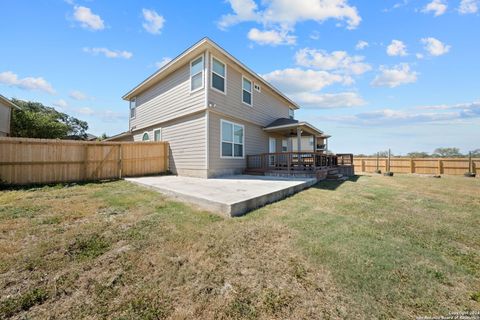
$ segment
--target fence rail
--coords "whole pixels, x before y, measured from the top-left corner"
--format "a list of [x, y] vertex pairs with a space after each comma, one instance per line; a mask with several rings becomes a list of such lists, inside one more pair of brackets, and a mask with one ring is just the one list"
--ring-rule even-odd
[[7, 184], [17, 185], [51, 183], [116, 179], [128, 176], [138, 176], [152, 174], [158, 174], [168, 171], [168, 142], [97, 142], [39, 139], [13, 138], [0, 138], [0, 182]]
[[[418, 158], [392, 157], [390, 161], [390, 171], [396, 173], [436, 174], [455, 175], [462, 175], [471, 170], [474, 174], [480, 166], [480, 158], [472, 158], [472, 167], [470, 168], [469, 158]], [[367, 157], [354, 157], [353, 162], [355, 168], [355, 172], [375, 172], [377, 168], [383, 172], [388, 171], [388, 158], [385, 158]]]

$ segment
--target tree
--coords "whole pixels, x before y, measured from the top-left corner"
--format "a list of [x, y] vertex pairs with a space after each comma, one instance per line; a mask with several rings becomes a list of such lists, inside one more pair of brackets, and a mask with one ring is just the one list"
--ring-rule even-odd
[[15, 137], [39, 138], [54, 139], [60, 139], [70, 135], [82, 136], [86, 136], [86, 130], [89, 128], [87, 122], [78, 119], [37, 102], [33, 102], [14, 99], [11, 101], [21, 108], [21, 110], [15, 110], [12, 114], [12, 124], [11, 135]]
[[459, 148], [451, 147], [447, 148], [438, 148], [434, 150], [434, 152], [433, 156], [438, 157], [461, 157], [463, 156], [460, 152]]
[[429, 153], [425, 152], [411, 152], [407, 154], [408, 157], [415, 158], [425, 158], [430, 157]]
[[476, 158], [480, 157], [480, 149], [476, 149], [471, 151], [471, 156], [475, 158]]
[[[384, 151], [379, 151], [378, 154], [379, 157], [388, 157], [388, 150]], [[377, 155], [377, 153], [374, 153], [372, 156], [376, 157]], [[390, 155], [393, 156], [393, 154], [391, 151]]]
[[107, 139], [108, 138], [109, 138], [106, 133], [103, 133], [101, 136], [97, 137], [96, 141], [97, 140], [98, 141], [102, 141]]

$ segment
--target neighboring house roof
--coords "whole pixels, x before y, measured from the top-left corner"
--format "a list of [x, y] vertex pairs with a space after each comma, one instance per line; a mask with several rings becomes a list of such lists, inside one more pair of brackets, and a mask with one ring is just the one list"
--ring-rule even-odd
[[104, 140], [107, 141], [115, 141], [115, 140], [130, 136], [132, 136], [132, 133], [130, 131], [126, 131], [110, 137]]
[[122, 97], [125, 100], [130, 100], [156, 83], [175, 70], [175, 68], [185, 63], [190, 54], [203, 46], [210, 46], [219, 51], [242, 68], [257, 78], [261, 82], [289, 103], [292, 109], [298, 109], [299, 105], [282, 93], [276, 88], [265, 80], [259, 75], [253, 71], [209, 38], [205, 37], [172, 60], [138, 85]]
[[4, 102], [2, 103], [13, 108], [20, 110], [21, 108], [2, 95], [0, 93], [0, 102]]
[[89, 133], [86, 133], [85, 136], [75, 135], [70, 135], [65, 137], [64, 140], [80, 140], [89, 141], [93, 141], [97, 139], [97, 136], [94, 135]]

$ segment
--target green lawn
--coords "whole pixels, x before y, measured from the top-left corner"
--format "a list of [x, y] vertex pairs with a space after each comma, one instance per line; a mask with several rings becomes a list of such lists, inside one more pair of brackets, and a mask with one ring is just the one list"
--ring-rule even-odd
[[395, 318], [412, 319], [418, 316], [446, 315], [450, 312], [480, 310], [480, 180], [457, 177], [434, 178], [399, 175], [391, 178], [380, 176], [361, 176], [343, 183], [324, 182], [287, 199], [257, 210], [242, 218], [228, 219], [169, 200], [158, 194], [123, 181], [107, 183], [7, 191], [0, 191], [0, 318], [180, 319], [238, 319]]

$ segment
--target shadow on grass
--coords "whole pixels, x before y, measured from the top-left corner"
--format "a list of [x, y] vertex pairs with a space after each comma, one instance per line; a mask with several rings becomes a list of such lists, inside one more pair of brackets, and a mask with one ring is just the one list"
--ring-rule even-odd
[[31, 191], [46, 188], [59, 188], [57, 189], [67, 188], [75, 186], [82, 186], [90, 184], [103, 184], [122, 180], [124, 179], [105, 179], [103, 180], [94, 180], [88, 181], [70, 182], [48, 183], [38, 183], [21, 185], [5, 184], [0, 183], [0, 191], [15, 191], [13, 190]]
[[312, 186], [311, 188], [313, 188], [325, 190], [335, 190], [343, 184], [343, 183], [348, 182], [355, 182], [361, 177], [357, 175], [355, 175], [350, 177], [346, 180], [323, 180]]

